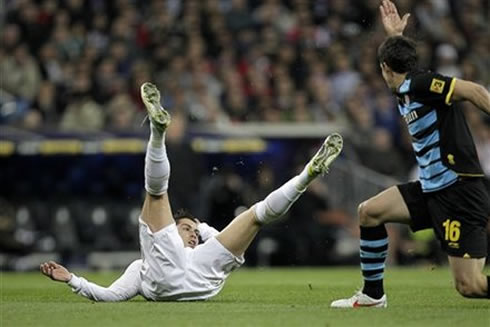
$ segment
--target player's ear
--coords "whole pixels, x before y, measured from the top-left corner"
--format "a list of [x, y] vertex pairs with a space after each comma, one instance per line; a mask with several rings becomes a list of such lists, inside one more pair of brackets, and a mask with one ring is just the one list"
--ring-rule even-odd
[[394, 73], [393, 69], [388, 65], [387, 66], [386, 62], [383, 62], [382, 65], [382, 70], [385, 75], [385, 76], [390, 77], [392, 77]]
[[380, 65], [381, 69], [385, 71], [386, 72], [391, 72], [391, 70], [387, 64], [385, 63], [387, 62], [381, 62]]

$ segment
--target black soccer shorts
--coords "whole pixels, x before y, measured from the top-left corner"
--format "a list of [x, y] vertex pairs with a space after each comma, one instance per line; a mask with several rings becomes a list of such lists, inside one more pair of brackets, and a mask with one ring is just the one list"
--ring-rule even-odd
[[490, 197], [484, 183], [483, 178], [463, 178], [452, 185], [439, 191], [427, 193], [422, 193], [420, 181], [397, 185], [408, 208], [412, 220], [411, 229], [416, 231], [432, 227], [443, 249], [451, 256], [469, 258], [481, 258], [487, 256], [487, 225], [490, 214]]

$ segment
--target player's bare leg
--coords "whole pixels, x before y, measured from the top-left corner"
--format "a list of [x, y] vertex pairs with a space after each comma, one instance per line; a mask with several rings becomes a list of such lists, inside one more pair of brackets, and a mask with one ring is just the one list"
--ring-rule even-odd
[[358, 209], [361, 233], [360, 251], [361, 263], [361, 268], [364, 280], [364, 285], [363, 289], [355, 293], [352, 297], [331, 302], [331, 307], [338, 308], [377, 307], [383, 308], [387, 306], [387, 299], [383, 288], [384, 270], [385, 262], [388, 251], [388, 235], [385, 227], [385, 223], [390, 222], [409, 224], [411, 219], [408, 209], [398, 188], [393, 186], [362, 203]]
[[488, 277], [482, 273], [485, 263], [485, 258], [476, 259], [448, 256], [449, 262], [457, 291], [464, 297], [473, 298], [483, 298], [487, 297], [489, 293], [488, 288]]
[[167, 156], [165, 146], [165, 132], [171, 120], [168, 112], [160, 106], [160, 93], [156, 86], [150, 83], [144, 83], [141, 87], [141, 97], [148, 113], [151, 129], [150, 139], [148, 143], [145, 161], [145, 188], [147, 192], [143, 206], [141, 216], [142, 221], [147, 224], [153, 233], [175, 222], [174, 221], [167, 194], [169, 175], [170, 177], [170, 165]]
[[382, 224], [390, 222], [406, 224], [410, 224], [411, 220], [409, 211], [405, 202], [397, 186], [392, 186], [360, 204], [358, 210], [360, 225], [363, 227], [375, 227]]
[[335, 133], [328, 136], [319, 150], [306, 166], [301, 173], [290, 180], [278, 189], [267, 196], [266, 198], [238, 216], [221, 232], [216, 237], [219, 242], [232, 253], [237, 256], [242, 256], [258, 232], [262, 225], [275, 221], [285, 214], [293, 204], [301, 195], [312, 181], [320, 175], [326, 174], [330, 165], [340, 153], [342, 149], [343, 143], [342, 137]]

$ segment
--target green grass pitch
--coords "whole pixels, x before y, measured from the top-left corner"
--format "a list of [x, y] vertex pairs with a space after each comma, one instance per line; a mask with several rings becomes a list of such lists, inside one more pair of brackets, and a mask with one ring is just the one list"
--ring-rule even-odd
[[[389, 304], [387, 309], [362, 308], [353, 310], [329, 309], [329, 303], [334, 299], [351, 295], [360, 284], [360, 272], [356, 267], [347, 268], [295, 269], [242, 269], [232, 274], [221, 293], [213, 299], [203, 302], [173, 303], [160, 303], [148, 302], [140, 297], [124, 303], [95, 303], [73, 294], [66, 285], [53, 282], [37, 273], [0, 273], [0, 326], [64, 326], [194, 326], [330, 326], [445, 326], [490, 326], [490, 300], [467, 300], [455, 292], [448, 268], [433, 269], [426, 267], [405, 269], [387, 268], [385, 285]], [[100, 284], [107, 285], [119, 275], [115, 273], [88, 273], [82, 275]]]

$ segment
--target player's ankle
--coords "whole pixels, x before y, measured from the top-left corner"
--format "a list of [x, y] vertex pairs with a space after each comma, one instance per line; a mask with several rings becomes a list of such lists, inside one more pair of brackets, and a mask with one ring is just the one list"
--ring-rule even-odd
[[383, 297], [384, 293], [383, 283], [382, 279], [377, 281], [365, 281], [362, 293], [374, 299], [380, 299]]

